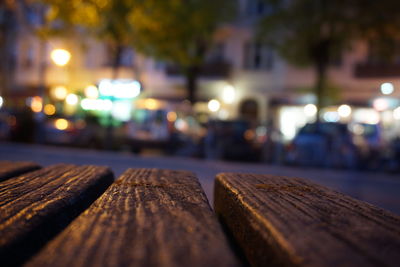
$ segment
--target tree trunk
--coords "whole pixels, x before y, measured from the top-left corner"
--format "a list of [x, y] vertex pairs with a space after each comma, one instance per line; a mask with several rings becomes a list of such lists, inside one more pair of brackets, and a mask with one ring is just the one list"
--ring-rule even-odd
[[16, 12], [10, 8], [5, 8], [3, 11], [3, 21], [0, 25], [0, 95], [6, 95], [11, 94], [11, 91], [14, 84], [15, 66], [15, 62], [14, 53], [12, 53], [16, 43], [16, 26], [18, 22], [17, 19]]
[[314, 63], [316, 74], [316, 78], [315, 91], [317, 111], [316, 118], [316, 122], [319, 123], [320, 121], [320, 114], [321, 110], [325, 105], [324, 96], [325, 98], [326, 83], [326, 79], [329, 61], [330, 61], [330, 48], [331, 44], [330, 40], [323, 40], [316, 44], [311, 52], [312, 57], [314, 61]]
[[114, 58], [112, 64], [112, 79], [114, 80], [118, 78], [119, 70], [121, 59], [123, 48], [123, 46], [119, 44], [118, 43], [115, 47], [115, 50], [113, 51], [114, 55]]
[[196, 103], [197, 99], [196, 100], [197, 84], [199, 75], [200, 67], [196, 65], [194, 65], [186, 68], [185, 75], [186, 73], [186, 83], [187, 95], [188, 99], [192, 105]]
[[[112, 65], [112, 73], [111, 78], [112, 80], [116, 80], [118, 78], [120, 63], [123, 49], [123, 45], [117, 44], [114, 51], [113, 50], [114, 55]], [[109, 112], [107, 131], [106, 129], [106, 142], [105, 146], [108, 150], [112, 150], [114, 147], [114, 131], [113, 122], [112, 111]], [[111, 100], [114, 104], [114, 96], [111, 96]]]
[[322, 62], [320, 62], [316, 67], [316, 83], [315, 90], [317, 111], [316, 116], [316, 122], [319, 123], [320, 121], [320, 116], [321, 110], [324, 106], [325, 104], [324, 98], [326, 86], [326, 82], [327, 64]]

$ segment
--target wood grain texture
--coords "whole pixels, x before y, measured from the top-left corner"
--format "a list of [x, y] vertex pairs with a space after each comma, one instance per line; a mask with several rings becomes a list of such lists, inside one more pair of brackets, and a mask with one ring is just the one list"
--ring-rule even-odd
[[220, 227], [197, 180], [192, 173], [188, 172], [148, 169], [128, 169], [96, 202], [29, 262], [26, 266], [187, 266], [191, 267], [200, 266], [238, 266], [237, 262], [229, 247]]
[[249, 262], [254, 266], [377, 266], [400, 266], [400, 217], [366, 203], [354, 199], [303, 179], [264, 175], [240, 174], [226, 173], [218, 175], [215, 182], [214, 201], [214, 208], [223, 223], [236, 240], [237, 244], [241, 247]]
[[42, 246], [52, 237], [64, 228], [77, 216], [99, 197], [113, 181], [113, 176], [110, 170], [105, 167], [65, 165], [60, 164], [29, 173], [4, 181], [0, 183], [0, 261], [2, 266], [16, 265], [20, 264], [29, 257]]
[[32, 162], [20, 162], [4, 161], [0, 161], [0, 182], [2, 181], [10, 178], [27, 172], [36, 170], [40, 168], [41, 167], [37, 164]]

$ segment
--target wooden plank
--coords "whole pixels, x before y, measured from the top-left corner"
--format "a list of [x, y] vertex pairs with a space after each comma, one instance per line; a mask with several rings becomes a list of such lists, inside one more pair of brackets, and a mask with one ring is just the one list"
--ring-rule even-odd
[[0, 261], [3, 266], [10, 266], [20, 264], [34, 253], [52, 237], [66, 227], [70, 222], [90, 205], [94, 200], [100, 196], [113, 181], [113, 176], [110, 170], [105, 167], [64, 165], [60, 164], [29, 173], [4, 181], [0, 183]]
[[400, 217], [366, 203], [354, 199], [303, 179], [266, 175], [238, 174], [226, 173], [218, 175], [215, 182], [214, 201], [214, 208], [221, 220], [243, 251], [250, 263], [254, 266], [365, 266], [399, 266], [400, 260]]
[[40, 168], [40, 166], [35, 163], [31, 162], [18, 162], [4, 161], [0, 161], [0, 182], [15, 176], [17, 176], [24, 173], [36, 170]]
[[29, 262], [26, 266], [191, 266], [234, 266], [238, 264], [228, 245], [224, 235], [209, 205], [205, 195], [196, 177], [190, 172], [149, 169], [128, 169], [96, 202]]

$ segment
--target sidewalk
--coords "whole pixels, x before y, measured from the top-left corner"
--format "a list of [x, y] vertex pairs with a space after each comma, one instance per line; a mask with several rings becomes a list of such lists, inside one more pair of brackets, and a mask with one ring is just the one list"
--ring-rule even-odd
[[368, 202], [396, 213], [400, 215], [400, 176], [381, 173], [323, 169], [307, 169], [272, 165], [229, 162], [207, 161], [198, 159], [171, 157], [159, 157], [138, 156], [126, 153], [89, 150], [9, 143], [0, 143], [0, 160], [28, 160], [36, 162], [44, 166], [59, 163], [104, 165], [111, 167], [116, 177], [128, 168], [157, 168], [181, 170], [187, 170], [196, 173], [211, 203], [213, 199], [213, 181], [216, 174], [222, 172], [241, 172], [267, 174], [306, 178], [358, 199]]

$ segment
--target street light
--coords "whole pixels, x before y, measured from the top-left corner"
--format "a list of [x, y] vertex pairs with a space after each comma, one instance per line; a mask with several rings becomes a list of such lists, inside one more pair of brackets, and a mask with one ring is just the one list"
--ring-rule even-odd
[[232, 104], [235, 100], [236, 95], [234, 87], [230, 85], [226, 85], [223, 90], [223, 92], [222, 97], [224, 102], [228, 104]]
[[387, 95], [389, 95], [393, 93], [394, 89], [394, 87], [392, 83], [388, 83], [387, 81], [387, 83], [383, 83], [380, 88], [382, 93], [382, 94]]
[[316, 105], [312, 104], [308, 104], [304, 106], [304, 114], [305, 112], [306, 116], [311, 117], [315, 116], [317, 113], [317, 109]]
[[213, 99], [209, 101], [208, 104], [208, 108], [211, 112], [215, 112], [219, 110], [221, 105], [220, 106], [220, 102], [218, 100], [214, 99]]
[[393, 111], [393, 115], [394, 119], [399, 120], [400, 120], [400, 107], [398, 107]]
[[338, 113], [340, 117], [344, 117], [346, 118], [350, 116], [352, 112], [352, 110], [350, 106], [348, 105], [340, 105], [338, 109]]
[[78, 104], [79, 100], [78, 96], [75, 94], [71, 94], [73, 93], [69, 94], [66, 98], [66, 102], [68, 105], [72, 105], [73, 106]]
[[90, 99], [97, 99], [99, 95], [99, 92], [96, 86], [92, 85], [87, 86], [84, 90], [85, 96]]
[[373, 101], [373, 107], [376, 111], [381, 112], [382, 112], [388, 109], [389, 108], [389, 104], [387, 100], [387, 99], [382, 98], [378, 98]]
[[53, 62], [58, 66], [62, 67], [66, 65], [70, 60], [71, 56], [70, 52], [64, 49], [54, 49], [51, 53], [51, 55], [50, 55]]
[[68, 91], [66, 87], [64, 86], [55, 86], [57, 87], [53, 88], [51, 92], [53, 96], [56, 100], [63, 100], [67, 97], [68, 93]]

